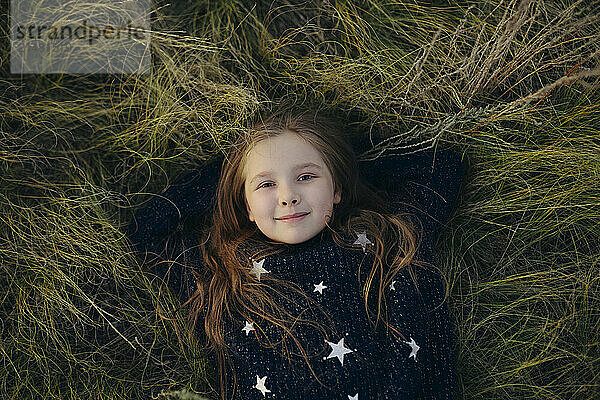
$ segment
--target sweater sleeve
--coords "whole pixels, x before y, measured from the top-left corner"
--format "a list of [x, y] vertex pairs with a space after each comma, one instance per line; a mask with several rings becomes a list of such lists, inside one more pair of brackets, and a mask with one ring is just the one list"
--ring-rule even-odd
[[383, 189], [389, 194], [392, 210], [396, 212], [406, 212], [416, 215], [423, 225], [423, 232], [427, 232], [433, 243], [442, 226], [449, 218], [452, 212], [460, 189], [464, 171], [464, 167], [458, 154], [448, 150], [437, 149], [424, 151], [407, 156], [401, 156], [393, 155], [370, 161], [363, 161], [359, 163], [361, 173], [364, 179], [371, 183], [378, 189]]
[[[128, 236], [133, 245], [134, 250], [152, 267], [154, 272], [161, 277], [183, 302], [188, 299], [193, 286], [193, 279], [190, 268], [182, 267], [194, 267], [193, 263], [201, 259], [197, 253], [198, 249], [194, 246], [193, 239], [197, 238], [199, 233], [199, 222], [206, 214], [214, 199], [220, 171], [220, 161], [215, 161], [205, 167], [189, 172], [170, 186], [162, 193], [153, 197], [145, 206], [136, 212], [128, 228]], [[182, 253], [183, 248], [190, 249]]]

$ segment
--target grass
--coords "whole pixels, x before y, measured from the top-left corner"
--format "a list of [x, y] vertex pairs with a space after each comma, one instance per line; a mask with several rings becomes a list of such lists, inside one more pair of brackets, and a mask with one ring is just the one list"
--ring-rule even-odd
[[385, 141], [363, 158], [439, 145], [462, 154], [469, 166], [459, 206], [437, 246], [439, 262], [450, 281], [450, 305], [457, 327], [461, 399], [594, 399], [600, 395], [600, 227], [600, 20], [596, 15], [599, 1], [461, 1], [426, 3], [366, 0], [358, 2], [309, 1], [289, 3], [222, 1], [158, 4], [152, 35], [153, 70], [150, 74], [137, 76], [9, 75], [9, 41], [0, 42], [0, 284], [0, 397], [64, 399], [197, 398], [210, 392], [214, 371], [197, 337], [183, 326], [185, 315], [166, 288], [143, 270], [142, 260], [134, 258], [123, 232], [133, 213], [151, 194], [160, 192], [182, 173], [213, 158], [244, 130], [245, 124], [259, 112], [283, 106], [321, 109], [324, 113], [345, 117], [353, 133]]

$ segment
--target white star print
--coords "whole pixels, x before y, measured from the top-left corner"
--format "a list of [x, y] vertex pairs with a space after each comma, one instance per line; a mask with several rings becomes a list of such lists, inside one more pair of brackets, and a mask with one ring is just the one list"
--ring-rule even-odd
[[263, 268], [263, 266], [265, 259], [263, 259], [259, 262], [253, 261], [253, 266], [251, 270], [250, 269], [250, 273], [256, 275], [257, 278], [260, 282], [261, 274], [265, 273], [269, 273], [271, 272]]
[[366, 246], [369, 244], [373, 245], [372, 244], [372, 242], [367, 238], [365, 233], [360, 233], [356, 235], [358, 236], [357, 240], [352, 244], [360, 244], [362, 247], [364, 252], [366, 253]]
[[411, 347], [411, 352], [408, 358], [413, 357], [416, 363], [416, 357], [417, 353], [421, 347], [417, 345], [417, 344], [411, 336], [410, 338], [410, 342], [405, 342], [407, 341], [403, 342], [407, 344]]
[[357, 393], [353, 396], [348, 395], [348, 399], [351, 400], [358, 400], [358, 393]]
[[241, 330], [244, 331], [245, 331], [246, 335], [247, 337], [250, 331], [254, 331], [253, 324], [247, 321], [246, 322], [245, 327]]
[[354, 350], [349, 349], [344, 346], [344, 338], [342, 338], [337, 344], [335, 343], [330, 342], [326, 340], [330, 347], [331, 345], [332, 350], [329, 356], [325, 357], [324, 360], [330, 358], [337, 357], [343, 367], [344, 357], [345, 354], [354, 352]]
[[314, 292], [318, 292], [317, 291], [321, 294], [322, 294], [323, 289], [327, 288], [327, 286], [323, 285], [323, 281], [322, 281], [317, 285], [318, 284], [314, 284], [315, 287]]
[[256, 375], [257, 380], [257, 384], [254, 386], [252, 387], [258, 389], [263, 395], [265, 397], [267, 392], [269, 393], [272, 392], [265, 387], [265, 382], [267, 378], [267, 376], [262, 377], [264, 378], [259, 378], [259, 375]]

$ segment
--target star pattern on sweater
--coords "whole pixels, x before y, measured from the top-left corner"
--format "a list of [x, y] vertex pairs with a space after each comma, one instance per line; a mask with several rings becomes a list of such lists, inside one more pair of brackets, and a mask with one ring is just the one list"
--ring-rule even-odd
[[394, 286], [396, 282], [394, 279], [390, 285], [390, 289], [395, 291], [396, 290]]
[[250, 271], [250, 273], [255, 275], [257, 278], [260, 282], [261, 274], [265, 273], [269, 273], [271, 272], [263, 268], [263, 266], [265, 259], [263, 259], [259, 262], [253, 261], [253, 266]]
[[247, 337], [249, 333], [250, 332], [255, 330], [253, 326], [253, 325], [254, 324], [247, 321], [245, 323], [244, 329], [243, 327], [242, 331], [245, 331]]
[[345, 347], [344, 344], [344, 338], [342, 338], [337, 344], [326, 340], [326, 342], [332, 349], [331, 353], [326, 357], [324, 357], [324, 360], [335, 357], [337, 357], [343, 367], [344, 359], [344, 355], [356, 351]]
[[405, 342], [407, 341], [403, 342], [411, 347], [411, 352], [408, 358], [413, 357], [416, 363], [417, 360], [416, 359], [417, 352], [418, 352], [420, 348], [412, 337], [410, 337], [410, 342]]
[[270, 390], [266, 388], [265, 383], [267, 376], [260, 378], [258, 374], [256, 376], [257, 382], [255, 386], [252, 387], [255, 388], [259, 390], [263, 395], [264, 398], [266, 395], [266, 393], [271, 393], [271, 391]]
[[358, 395], [358, 393], [357, 393], [353, 396], [348, 395], [348, 399], [351, 400], [359, 400]]
[[322, 294], [323, 289], [327, 288], [328, 286], [323, 285], [323, 282], [325, 281], [321, 281], [318, 285], [316, 284], [314, 284], [315, 288], [313, 292], [320, 292], [318, 293]]
[[357, 233], [357, 240], [352, 244], [359, 244], [362, 246], [364, 254], [365, 252], [366, 254], [366, 246], [369, 244], [373, 244], [367, 237], [365, 233]]

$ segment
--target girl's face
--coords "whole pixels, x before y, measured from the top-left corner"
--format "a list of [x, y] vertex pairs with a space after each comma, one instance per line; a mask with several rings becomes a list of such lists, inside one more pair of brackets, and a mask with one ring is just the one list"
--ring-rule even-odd
[[334, 187], [332, 176], [321, 155], [314, 147], [297, 134], [287, 131], [280, 135], [266, 139], [255, 144], [248, 153], [243, 172], [245, 180], [244, 188], [246, 204], [250, 221], [255, 222], [262, 233], [273, 240], [290, 244], [301, 243], [310, 239], [322, 231], [331, 216], [334, 204], [339, 204], [341, 197], [339, 191], [334, 193]]

